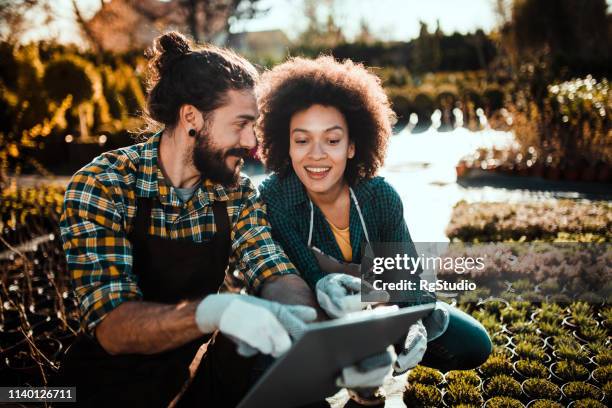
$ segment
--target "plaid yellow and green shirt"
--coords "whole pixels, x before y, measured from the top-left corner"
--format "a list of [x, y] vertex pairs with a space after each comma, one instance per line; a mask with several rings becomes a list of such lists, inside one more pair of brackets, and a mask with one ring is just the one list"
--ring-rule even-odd
[[225, 201], [230, 221], [232, 246], [228, 272], [238, 277], [249, 292], [255, 292], [260, 284], [271, 276], [298, 273], [283, 251], [272, 239], [265, 211], [256, 189], [247, 177], [242, 176], [238, 186], [230, 188], [204, 180], [192, 198], [183, 204], [174, 188], [167, 183], [157, 162], [160, 133], [149, 138], [146, 142], [102, 154], [75, 174], [67, 187], [60, 224], [63, 243], [72, 280], [81, 308], [85, 328], [91, 333], [104, 316], [124, 301], [142, 299], [137, 277], [132, 271], [132, 247], [127, 237], [136, 214], [137, 197], [157, 198], [151, 212], [150, 235], [173, 239], [190, 239], [196, 242], [207, 242], [216, 231], [212, 202], [216, 200]]

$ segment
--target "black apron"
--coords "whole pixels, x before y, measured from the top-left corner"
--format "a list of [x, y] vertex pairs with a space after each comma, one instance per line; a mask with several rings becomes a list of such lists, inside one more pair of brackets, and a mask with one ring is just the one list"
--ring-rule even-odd
[[[61, 383], [77, 387], [77, 406], [98, 407], [118, 406], [143, 407], [166, 407], [179, 392], [189, 377], [189, 366], [200, 347], [210, 339], [211, 335], [204, 336], [176, 349], [153, 355], [130, 354], [120, 355], [110, 355], [91, 337], [82, 335], [69, 350], [62, 368]], [[144, 301], [172, 304], [185, 300], [195, 300], [217, 292], [224, 280], [231, 247], [229, 220], [225, 201], [213, 201], [213, 211], [217, 231], [209, 242], [200, 243], [185, 239], [171, 239], [148, 235], [153, 199], [138, 198], [136, 216], [132, 230], [128, 237], [132, 244], [133, 262], [133, 271], [138, 277]], [[194, 406], [196, 401], [216, 399], [230, 391], [239, 399], [249, 387], [243, 378], [249, 378], [249, 368], [253, 359], [246, 359], [236, 355], [234, 343], [219, 334], [198, 367], [195, 380], [178, 404], [182, 406]], [[218, 380], [228, 376], [226, 371], [231, 371], [233, 382]], [[220, 400], [224, 405], [233, 406], [235, 401], [228, 402], [225, 398]]]

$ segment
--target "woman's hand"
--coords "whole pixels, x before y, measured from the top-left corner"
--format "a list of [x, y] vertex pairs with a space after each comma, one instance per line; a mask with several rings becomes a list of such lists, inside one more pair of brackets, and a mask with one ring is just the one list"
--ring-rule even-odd
[[[351, 275], [340, 273], [332, 273], [325, 276], [318, 281], [316, 285], [316, 293], [319, 304], [327, 313], [330, 317], [337, 318], [342, 317], [350, 313], [360, 311], [370, 304], [383, 303], [388, 301], [389, 295], [383, 291], [377, 291], [375, 298], [380, 301], [376, 302], [362, 302], [362, 285], [367, 286], [371, 286], [369, 283]], [[370, 292], [368, 296], [373, 296]]]

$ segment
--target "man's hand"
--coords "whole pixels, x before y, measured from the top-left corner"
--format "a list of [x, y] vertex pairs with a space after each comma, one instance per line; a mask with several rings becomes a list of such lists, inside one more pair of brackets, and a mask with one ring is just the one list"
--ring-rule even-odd
[[352, 366], [344, 368], [341, 374], [336, 380], [336, 385], [340, 387], [353, 389], [368, 388], [375, 388], [382, 385], [385, 377], [390, 373], [396, 357], [395, 353], [391, 345], [385, 352], [369, 357]]
[[405, 338], [403, 347], [399, 353], [393, 367], [395, 376], [401, 374], [415, 367], [422, 359], [426, 351], [427, 345], [427, 332], [420, 318], [416, 323], [411, 326], [408, 333]]
[[200, 330], [204, 333], [208, 333], [217, 329], [238, 343], [238, 352], [243, 355], [248, 356], [254, 355], [256, 351], [277, 357], [287, 351], [291, 344], [290, 336], [296, 339], [300, 337], [304, 330], [307, 323], [316, 319], [316, 311], [310, 307], [298, 305], [285, 305], [249, 296], [233, 294], [218, 294], [207, 296], [198, 306], [196, 310], [196, 322]]
[[[361, 292], [362, 286], [362, 280], [356, 277], [347, 274], [339, 273], [333, 273], [325, 276], [318, 281], [316, 285], [316, 291], [317, 299], [320, 305], [331, 317], [336, 318], [342, 317], [350, 313], [360, 311], [370, 303], [362, 302]], [[389, 297], [388, 293], [381, 291], [377, 291], [377, 298], [380, 298], [380, 302], [387, 302]], [[369, 283], [364, 282], [367, 286]]]

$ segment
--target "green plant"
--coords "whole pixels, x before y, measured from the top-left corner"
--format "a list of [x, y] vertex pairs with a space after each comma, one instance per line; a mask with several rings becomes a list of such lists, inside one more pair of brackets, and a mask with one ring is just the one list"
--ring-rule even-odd
[[431, 368], [423, 366], [418, 365], [408, 373], [408, 382], [412, 383], [414, 382], [424, 384], [433, 385], [435, 386], [439, 384], [443, 381], [443, 375], [438, 370]]
[[590, 398], [585, 398], [587, 399], [583, 399], [575, 401], [573, 407], [578, 408], [606, 408], [607, 406], [601, 402]]
[[521, 388], [520, 383], [512, 378], [511, 376], [502, 374], [503, 375], [498, 375], [491, 378], [486, 382], [485, 388], [485, 392], [490, 396], [505, 396], [509, 397], [516, 398], [520, 397], [521, 393]]
[[566, 396], [570, 399], [575, 400], [588, 398], [592, 398], [598, 400], [602, 400], [603, 394], [601, 390], [593, 385], [584, 382], [578, 381], [573, 381], [565, 384], [562, 388], [562, 390]]
[[472, 385], [461, 381], [448, 384], [445, 396], [447, 404], [451, 405], [464, 404], [471, 404], [479, 406], [482, 404], [482, 398], [477, 388]]
[[588, 353], [584, 349], [577, 345], [571, 345], [561, 343], [563, 344], [555, 344], [554, 351], [554, 355], [559, 359], [566, 360], [570, 360], [575, 362], [585, 364], [588, 360]]
[[605, 395], [610, 396], [612, 395], [612, 381], [608, 381], [602, 388], [605, 394]]
[[475, 386], [479, 386], [481, 381], [480, 377], [479, 377], [475, 371], [471, 370], [453, 370], [445, 373], [445, 380], [449, 383], [460, 382], [464, 382], [471, 385]]
[[513, 323], [521, 322], [525, 321], [526, 317], [526, 311], [522, 309], [515, 309], [511, 307], [501, 310], [501, 321], [506, 324]]
[[585, 316], [580, 315], [576, 316], [572, 316], [570, 322], [574, 324], [579, 327], [590, 326], [597, 326], [597, 321], [591, 316]]
[[503, 396], [497, 396], [490, 399], [486, 402], [486, 408], [523, 408], [523, 404], [519, 401], [517, 399]]
[[582, 365], [576, 363], [572, 361], [559, 361], [551, 366], [553, 373], [560, 378], [565, 381], [571, 381], [583, 379], [588, 377], [588, 370]]
[[490, 377], [494, 375], [503, 374], [511, 374], [512, 370], [512, 366], [510, 361], [507, 356], [497, 354], [497, 355], [494, 354], [489, 357], [486, 362], [481, 365], [479, 369], [486, 377]]
[[605, 340], [596, 340], [598, 341], [593, 341], [588, 343], [587, 346], [595, 355], [603, 354], [604, 353], [609, 352], [609, 346]]
[[498, 333], [494, 333], [491, 337], [491, 339], [494, 345], [501, 346], [505, 346], [509, 343], [509, 339], [506, 335], [501, 332], [496, 332]]
[[555, 336], [568, 335], [568, 333], [566, 329], [565, 329], [559, 324], [555, 322], [550, 323], [548, 322], [541, 322], [539, 326], [540, 330], [544, 335], [549, 336]]
[[555, 400], [559, 400], [561, 396], [561, 391], [558, 386], [554, 384], [548, 380], [544, 379], [527, 379], [522, 383], [522, 387], [525, 393], [531, 398], [535, 399], [542, 398]]
[[609, 349], [601, 352], [594, 357], [593, 360], [596, 364], [601, 365], [607, 365], [612, 364], [612, 353]]
[[441, 405], [442, 399], [442, 394], [436, 387], [432, 385], [421, 384], [415, 383], [417, 384], [410, 384], [406, 389], [404, 395], [404, 400], [408, 406], [421, 407], [436, 407]]
[[520, 360], [515, 363], [515, 367], [518, 372], [522, 375], [526, 377], [533, 378], [547, 378], [549, 374], [547, 369], [541, 362], [532, 360]]
[[500, 300], [494, 299], [492, 300], [488, 300], [484, 302], [483, 303], [483, 308], [488, 311], [494, 313], [500, 313], [501, 310], [506, 309], [508, 305], [504, 302]]
[[612, 365], [604, 365], [606, 366], [601, 366], [595, 369], [592, 373], [593, 378], [598, 382], [601, 384], [603, 384], [607, 383], [612, 380]]
[[600, 327], [596, 326], [583, 326], [579, 327], [580, 337], [588, 341], [602, 340], [606, 338], [607, 334], [606, 330]]
[[515, 351], [519, 357], [526, 359], [539, 360], [543, 360], [546, 356], [545, 352], [541, 347], [528, 343], [520, 343], [515, 347]]
[[579, 302], [574, 302], [569, 306], [571, 313], [572, 317], [576, 318], [577, 317], [591, 317], [593, 313], [592, 307], [587, 303], [585, 302], [577, 301]]
[[512, 333], [525, 334], [534, 334], [538, 331], [536, 325], [531, 322], [524, 322], [520, 321], [514, 323], [510, 325], [509, 329]]
[[540, 399], [538, 400], [533, 400], [535, 401], [528, 406], [531, 408], [563, 408], [563, 407], [560, 403], [545, 399]]
[[543, 344], [543, 339], [538, 336], [537, 334], [529, 333], [519, 333], [514, 336], [514, 340], [518, 342], [520, 342], [532, 344], [538, 346], [542, 346]]

